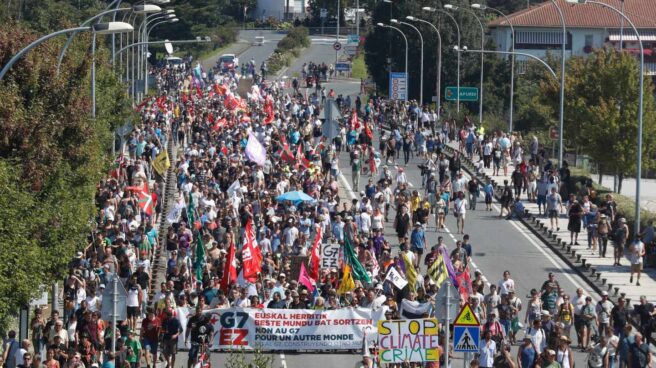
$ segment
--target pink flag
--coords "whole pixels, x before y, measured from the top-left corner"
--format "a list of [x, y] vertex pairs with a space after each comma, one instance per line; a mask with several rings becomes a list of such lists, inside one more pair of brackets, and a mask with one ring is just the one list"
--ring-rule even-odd
[[307, 291], [313, 291], [315, 288], [315, 281], [309, 277], [309, 276], [305, 267], [304, 263], [301, 263], [301, 268], [300, 270], [298, 282], [303, 285], [309, 290]]
[[254, 135], [250, 134], [245, 150], [245, 153], [248, 159], [256, 163], [261, 166], [265, 165], [266, 157], [266, 150], [264, 146], [260, 143]]

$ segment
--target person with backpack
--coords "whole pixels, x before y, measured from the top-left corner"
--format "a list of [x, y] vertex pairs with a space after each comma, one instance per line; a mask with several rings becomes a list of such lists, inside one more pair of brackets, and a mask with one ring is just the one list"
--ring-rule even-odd
[[523, 340], [523, 344], [519, 348], [517, 355], [518, 368], [531, 368], [535, 367], [539, 354], [535, 346], [532, 341], [532, 335], [526, 334]]
[[[590, 352], [588, 356], [588, 367], [595, 368], [608, 367], [609, 361], [609, 357], [608, 346], [607, 341], [605, 337], [601, 337], [600, 342], [593, 347]], [[646, 367], [645, 365], [640, 367]]]

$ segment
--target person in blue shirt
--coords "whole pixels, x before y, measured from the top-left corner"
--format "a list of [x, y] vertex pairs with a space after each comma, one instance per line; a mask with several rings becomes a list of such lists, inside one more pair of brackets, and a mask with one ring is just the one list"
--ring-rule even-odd
[[411, 234], [411, 250], [416, 256], [414, 268], [418, 268], [421, 263], [421, 259], [423, 252], [426, 247], [426, 240], [425, 233], [420, 222], [416, 222], [413, 230]]
[[486, 207], [487, 211], [492, 211], [492, 203], [494, 192], [494, 188], [489, 179], [484, 187], [485, 199]]
[[511, 220], [513, 218], [519, 219], [523, 217], [525, 212], [525, 208], [519, 197], [515, 197], [515, 201], [511, 206], [511, 210], [510, 214], [506, 217], [507, 220]]

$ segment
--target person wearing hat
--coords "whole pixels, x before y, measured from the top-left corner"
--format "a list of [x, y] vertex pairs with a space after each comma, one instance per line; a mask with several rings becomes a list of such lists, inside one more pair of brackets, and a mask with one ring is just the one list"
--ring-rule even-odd
[[532, 335], [526, 334], [523, 339], [523, 341], [518, 350], [517, 356], [517, 360], [520, 368], [529, 368], [534, 367], [538, 359], [539, 355], [532, 341]]
[[560, 364], [562, 368], [573, 368], [574, 363], [574, 359], [572, 351], [570, 347], [571, 341], [569, 337], [565, 335], [561, 335], [558, 341], [558, 345], [556, 348], [556, 361]]
[[130, 365], [131, 368], [139, 368], [139, 363], [141, 358], [142, 348], [141, 344], [139, 340], [135, 335], [133, 329], [128, 329], [127, 339], [125, 343], [126, 349], [126, 360]]
[[561, 368], [561, 367], [560, 363], [556, 360], [556, 353], [555, 351], [551, 349], [547, 349], [545, 352], [544, 357], [540, 363], [538, 364], [542, 368]]
[[627, 243], [629, 235], [629, 229], [626, 223], [626, 219], [624, 217], [619, 219], [618, 227], [614, 231], [614, 244], [613, 242], [614, 250], [614, 266], [619, 266], [621, 265], [620, 261], [622, 257], [626, 243]]
[[597, 227], [596, 231], [598, 240], [598, 247], [599, 255], [602, 259], [606, 257], [607, 246], [610, 232], [612, 228], [610, 222], [608, 218], [605, 214], [600, 214], [598, 224], [597, 222]]

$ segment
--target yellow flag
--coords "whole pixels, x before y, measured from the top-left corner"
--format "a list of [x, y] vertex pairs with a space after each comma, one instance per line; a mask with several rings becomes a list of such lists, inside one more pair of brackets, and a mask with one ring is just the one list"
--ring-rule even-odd
[[448, 269], [444, 261], [443, 254], [440, 252], [435, 260], [428, 270], [428, 274], [438, 287], [441, 287], [442, 283], [449, 277]]
[[417, 272], [415, 269], [413, 264], [407, 256], [406, 252], [401, 252], [401, 255], [405, 264], [405, 272], [406, 280], [408, 281], [410, 288], [411, 292], [416, 290], [416, 285], [415, 287], [417, 276]]
[[349, 291], [351, 291], [356, 288], [355, 287], [355, 283], [352, 275], [350, 266], [348, 264], [344, 266], [343, 274], [343, 278], [337, 291], [338, 295], [342, 295]]
[[167, 151], [165, 150], [164, 150], [153, 160], [152, 165], [153, 169], [160, 175], [163, 176], [165, 172], [170, 166], [170, 162]]

